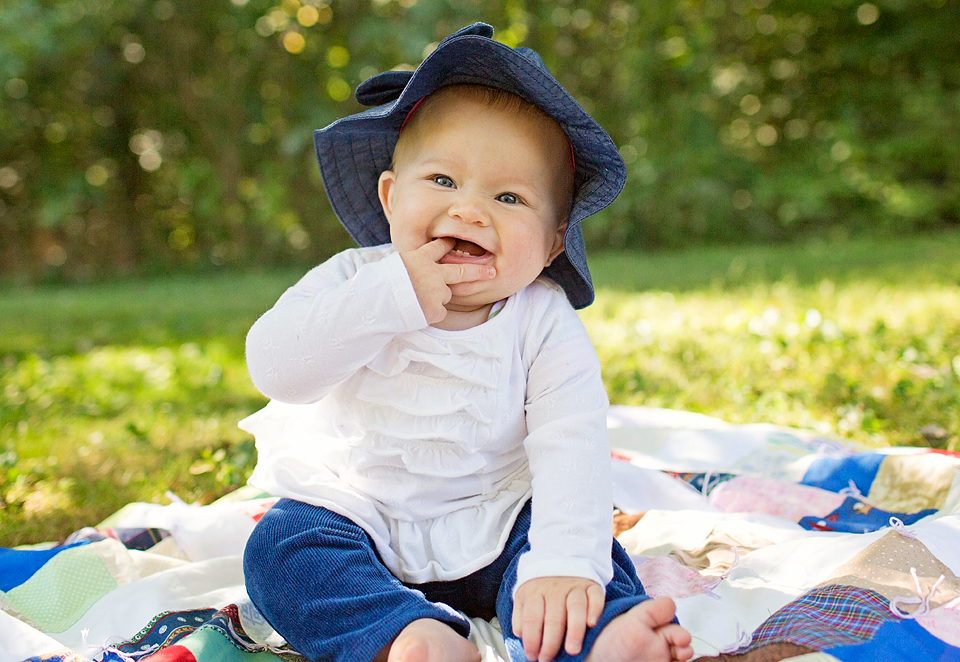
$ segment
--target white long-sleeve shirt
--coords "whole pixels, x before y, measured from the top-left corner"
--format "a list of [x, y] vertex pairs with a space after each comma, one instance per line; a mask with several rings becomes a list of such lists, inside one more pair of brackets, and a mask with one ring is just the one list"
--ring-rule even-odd
[[607, 399], [596, 354], [581, 322], [558, 285], [540, 279], [508, 299], [500, 313], [479, 326], [457, 332], [428, 327], [401, 258], [390, 245], [344, 251], [308, 273], [254, 324], [247, 337], [247, 364], [255, 385], [273, 401], [240, 424], [256, 437], [259, 460], [249, 483], [273, 494], [328, 508], [353, 520], [371, 536], [383, 561], [398, 578], [411, 583], [461, 578], [491, 563], [501, 552], [518, 513], [532, 494], [531, 550], [520, 561], [517, 586], [537, 576], [581, 576], [605, 585], [611, 578], [611, 477], [606, 419]]

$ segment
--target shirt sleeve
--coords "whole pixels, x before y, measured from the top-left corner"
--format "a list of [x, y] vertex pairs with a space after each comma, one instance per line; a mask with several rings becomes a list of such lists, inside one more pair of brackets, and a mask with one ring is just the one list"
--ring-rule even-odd
[[528, 434], [524, 444], [529, 460], [532, 477], [532, 521], [529, 537], [531, 548], [519, 561], [517, 587], [529, 579], [550, 576], [568, 576], [589, 578], [604, 587], [612, 578], [612, 485], [609, 443], [606, 421], [608, 401], [601, 377], [600, 363], [586, 330], [564, 297], [558, 306], [555, 298], [538, 329], [527, 342], [538, 345], [528, 350], [533, 356], [528, 372], [526, 413]]
[[269, 398], [291, 404], [305, 404], [317, 401], [375, 357], [396, 334], [426, 327], [427, 323], [400, 255], [387, 246], [377, 249], [352, 249], [339, 254], [309, 272], [296, 284], [285, 292], [273, 307], [256, 321], [246, 337], [246, 356], [248, 369], [254, 385]]

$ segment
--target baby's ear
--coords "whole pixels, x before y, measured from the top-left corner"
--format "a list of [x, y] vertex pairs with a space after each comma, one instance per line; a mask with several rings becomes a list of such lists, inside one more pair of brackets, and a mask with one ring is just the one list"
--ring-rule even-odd
[[549, 266], [557, 256], [564, 252], [564, 240], [567, 227], [567, 222], [565, 221], [558, 227], [554, 236], [554, 244], [545, 266]]
[[391, 170], [386, 170], [381, 173], [378, 182], [378, 195], [384, 215], [389, 223], [392, 215], [392, 196], [396, 180], [396, 174]]

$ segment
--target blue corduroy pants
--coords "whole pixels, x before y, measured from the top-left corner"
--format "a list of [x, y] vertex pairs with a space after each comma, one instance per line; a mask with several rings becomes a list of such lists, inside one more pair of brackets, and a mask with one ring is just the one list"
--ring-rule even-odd
[[[421, 618], [432, 618], [446, 623], [466, 637], [471, 625], [465, 616], [486, 618], [498, 616], [512, 662], [525, 662], [521, 641], [511, 633], [513, 594], [519, 557], [530, 548], [526, 540], [530, 524], [530, 503], [519, 514], [503, 552], [492, 564], [459, 580], [405, 585], [385, 568], [366, 532], [350, 520], [326, 509], [283, 498], [263, 516], [248, 540], [244, 556], [245, 581], [249, 597], [270, 624], [299, 652], [314, 662], [369, 662], [410, 623]], [[648, 598], [626, 551], [613, 539], [611, 548], [615, 575], [606, 588], [606, 603], [598, 625], [587, 631], [582, 654], [572, 657], [561, 651], [557, 662], [583, 660], [601, 629], [615, 617]]]

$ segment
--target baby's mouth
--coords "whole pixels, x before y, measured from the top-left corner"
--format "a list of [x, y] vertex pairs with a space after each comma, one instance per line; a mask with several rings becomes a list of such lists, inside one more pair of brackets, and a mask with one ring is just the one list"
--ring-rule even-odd
[[488, 251], [475, 243], [467, 240], [457, 239], [455, 245], [450, 252], [464, 257], [479, 257], [485, 255]]
[[454, 245], [451, 249], [441, 260], [441, 262], [456, 263], [479, 262], [483, 262], [491, 258], [492, 254], [485, 248], [474, 242], [456, 237], [450, 237], [456, 241]]

